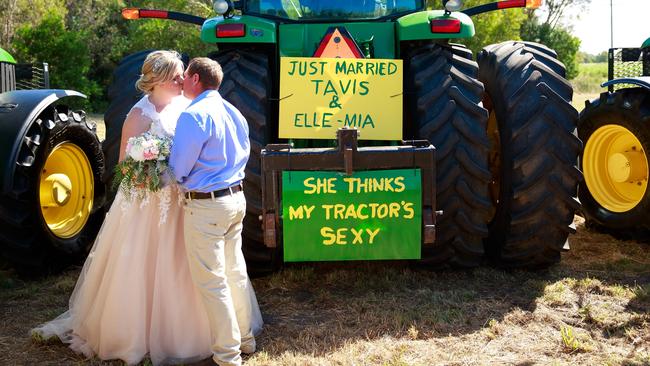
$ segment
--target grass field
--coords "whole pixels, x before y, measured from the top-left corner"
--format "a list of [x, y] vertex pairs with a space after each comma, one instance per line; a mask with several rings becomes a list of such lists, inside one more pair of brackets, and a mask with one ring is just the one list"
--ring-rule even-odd
[[[388, 265], [384, 262], [343, 264], [336, 266], [309, 265], [289, 267], [278, 273], [253, 280], [266, 324], [258, 342], [258, 352], [245, 360], [248, 365], [513, 365], [650, 365], [650, 253], [648, 244], [619, 241], [607, 235], [588, 231], [580, 217], [575, 217], [578, 233], [570, 237], [571, 251], [564, 254], [562, 262], [548, 270], [535, 272], [503, 271], [486, 266], [472, 271], [453, 271], [435, 272], [416, 270], [404, 265]], [[60, 343], [33, 341], [28, 334], [29, 329], [56, 316], [66, 309], [68, 297], [74, 286], [79, 269], [73, 268], [62, 274], [37, 281], [22, 280], [5, 268], [0, 274], [0, 365], [117, 365], [121, 363], [85, 359], [73, 353]]]
[[584, 107], [586, 100], [591, 100], [597, 98], [600, 93], [606, 91], [606, 89], [599, 86], [604, 82], [607, 81], [607, 63], [587, 63], [583, 64], [579, 64], [579, 74], [577, 77], [570, 81], [574, 89], [573, 106], [580, 112]]

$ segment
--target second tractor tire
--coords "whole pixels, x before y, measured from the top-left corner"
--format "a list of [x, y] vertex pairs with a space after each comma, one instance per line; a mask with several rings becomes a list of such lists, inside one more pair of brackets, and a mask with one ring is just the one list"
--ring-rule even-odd
[[569, 234], [575, 232], [573, 221], [575, 212], [580, 206], [577, 197], [577, 185], [583, 176], [577, 167], [577, 161], [582, 145], [576, 134], [577, 112], [571, 105], [573, 89], [565, 77], [565, 67], [557, 59], [555, 52], [539, 44], [524, 42], [505, 42], [485, 47], [478, 56], [479, 70], [479, 79], [485, 84], [486, 92], [485, 104], [490, 112], [491, 121], [495, 123], [497, 139], [493, 139], [495, 148], [491, 166], [495, 186], [493, 200], [496, 205], [496, 213], [489, 226], [489, 235], [486, 241], [486, 251], [489, 257], [502, 267], [530, 269], [546, 267], [559, 261]]

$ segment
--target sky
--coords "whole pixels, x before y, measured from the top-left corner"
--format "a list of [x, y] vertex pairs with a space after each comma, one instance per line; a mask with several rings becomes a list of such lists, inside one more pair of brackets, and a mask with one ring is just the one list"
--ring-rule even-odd
[[[610, 0], [592, 0], [590, 6], [580, 13], [575, 11], [568, 15], [564, 22], [573, 23], [573, 32], [581, 41], [581, 50], [591, 54], [597, 54], [610, 48]], [[650, 0], [612, 0], [613, 4], [614, 26], [614, 47], [640, 47], [644, 40], [650, 37]]]

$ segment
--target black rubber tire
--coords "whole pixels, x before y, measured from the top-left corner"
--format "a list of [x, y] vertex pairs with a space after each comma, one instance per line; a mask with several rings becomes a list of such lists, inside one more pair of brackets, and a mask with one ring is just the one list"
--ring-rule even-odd
[[486, 107], [496, 115], [500, 142], [500, 170], [498, 174], [499, 194], [495, 215], [489, 226], [489, 235], [486, 241], [486, 254], [500, 266], [512, 268], [543, 268], [559, 261], [569, 234], [575, 232], [573, 221], [575, 212], [580, 206], [576, 197], [577, 183], [583, 178], [577, 167], [577, 161], [582, 145], [576, 134], [577, 111], [571, 105], [573, 91], [565, 76], [564, 65], [557, 60], [555, 52], [542, 45], [525, 42], [506, 42], [485, 47], [478, 56], [479, 78], [486, 86]]
[[[650, 152], [650, 91], [640, 88], [620, 89], [614, 93], [606, 92], [602, 93], [599, 98], [587, 103], [585, 109], [581, 112], [578, 127], [578, 135], [586, 145], [594, 132], [599, 128], [605, 125], [615, 124], [626, 128], [641, 142], [643, 151]], [[591, 194], [584, 180], [579, 187], [579, 197], [582, 204], [582, 209], [589, 226], [612, 234], [618, 237], [628, 239], [648, 240], [650, 231], [650, 189], [646, 191], [641, 201], [631, 210], [624, 212], [614, 212], [607, 209], [597, 202]]]
[[242, 249], [247, 263], [249, 274], [263, 274], [271, 272], [279, 268], [282, 256], [279, 247], [272, 249], [265, 246], [263, 242], [263, 232], [260, 217], [262, 213], [261, 176], [261, 150], [270, 142], [272, 129], [269, 117], [273, 115], [269, 98], [273, 83], [270, 65], [270, 57], [267, 53], [259, 51], [242, 49], [223, 50], [208, 56], [222, 65], [224, 76], [220, 90], [222, 97], [237, 107], [246, 119], [249, 126], [249, 135], [251, 146], [250, 157], [245, 171], [244, 189], [247, 205], [247, 213], [244, 219], [243, 238], [243, 244]]
[[145, 50], [127, 56], [122, 59], [113, 73], [113, 80], [108, 89], [108, 95], [109, 105], [107, 110], [104, 115], [105, 129], [105, 139], [102, 143], [102, 148], [106, 162], [106, 170], [103, 177], [103, 181], [109, 193], [109, 200], [111, 203], [116, 192], [112, 188], [112, 182], [114, 174], [114, 168], [118, 161], [120, 144], [122, 129], [126, 116], [131, 109], [144, 94], [134, 86], [141, 73], [141, 69], [145, 59], [153, 50]]
[[428, 139], [436, 148], [436, 210], [443, 210], [443, 215], [437, 218], [435, 247], [429, 248], [423, 247], [421, 264], [431, 267], [439, 267], [444, 264], [456, 267], [473, 267], [479, 265], [484, 254], [483, 240], [488, 234], [487, 225], [493, 212], [493, 206], [489, 198], [488, 185], [491, 179], [488, 163], [489, 142], [486, 131], [488, 112], [480, 105], [484, 91], [482, 83], [478, 81], [478, 66], [472, 59], [471, 51], [460, 45], [427, 44], [411, 51], [404, 58], [406, 74], [404, 90], [408, 91], [406, 104], [411, 112], [417, 138]]
[[[20, 273], [27, 275], [37, 275], [58, 270], [67, 265], [83, 259], [93, 242], [105, 215], [102, 209], [105, 199], [105, 191], [101, 179], [104, 168], [104, 160], [94, 124], [88, 123], [83, 112], [72, 112], [67, 107], [60, 105], [47, 107], [29, 128], [19, 150], [11, 193], [0, 197], [0, 238], [2, 254]], [[39, 196], [39, 177], [46, 160], [53, 148], [64, 142], [72, 142], [84, 151], [92, 167], [94, 183], [94, 199], [90, 217], [79, 233], [73, 237], [65, 239], [55, 236], [46, 225], [41, 212]]]

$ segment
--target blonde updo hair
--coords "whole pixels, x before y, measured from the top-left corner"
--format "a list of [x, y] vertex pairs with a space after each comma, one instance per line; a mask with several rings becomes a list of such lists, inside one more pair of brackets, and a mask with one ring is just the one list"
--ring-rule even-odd
[[136, 82], [135, 87], [146, 94], [150, 94], [152, 92], [155, 85], [172, 80], [175, 76], [176, 71], [179, 67], [183, 70], [183, 63], [180, 54], [175, 51], [154, 51], [147, 56], [141, 70], [142, 73], [140, 77]]

